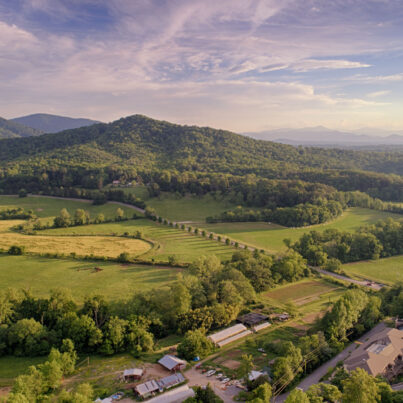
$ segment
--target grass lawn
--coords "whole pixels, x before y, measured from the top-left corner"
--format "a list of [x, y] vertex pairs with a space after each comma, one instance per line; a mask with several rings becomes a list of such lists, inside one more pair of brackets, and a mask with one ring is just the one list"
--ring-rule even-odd
[[[164, 286], [175, 280], [180, 269], [161, 268], [156, 266], [126, 265], [103, 262], [87, 262], [65, 259], [51, 259], [28, 256], [18, 256], [0, 255], [0, 290], [10, 288], [29, 288], [34, 295], [43, 296], [49, 295], [49, 289], [60, 287], [71, 289], [74, 296], [78, 302], [91, 293], [99, 293], [110, 299], [124, 299], [130, 296], [135, 291], [141, 291]], [[94, 267], [101, 267], [101, 271], [95, 272]]]
[[323, 231], [329, 228], [335, 228], [344, 231], [352, 231], [364, 225], [373, 223], [390, 217], [396, 219], [403, 219], [403, 215], [396, 214], [361, 208], [350, 208], [344, 212], [342, 216], [331, 222], [314, 226], [299, 228], [287, 228], [274, 224], [270, 224], [261, 222], [231, 223], [203, 224], [202, 228], [212, 231], [219, 234], [223, 234], [235, 240], [238, 240], [252, 246], [274, 252], [281, 251], [286, 249], [283, 240], [289, 238], [293, 241], [298, 240], [302, 234], [306, 233], [312, 230]]
[[106, 236], [112, 234], [122, 234], [126, 232], [130, 234], [135, 234], [137, 230], [142, 232], [144, 238], [154, 242], [154, 248], [142, 255], [143, 259], [167, 260], [168, 256], [175, 255], [180, 262], [191, 262], [203, 255], [215, 255], [224, 260], [229, 258], [235, 250], [233, 248], [222, 243], [206, 239], [199, 236], [191, 235], [185, 231], [172, 228], [161, 224], [155, 223], [147, 219], [138, 219], [116, 223], [93, 225], [60, 229], [54, 229], [43, 231], [40, 234], [47, 235], [63, 235], [72, 234], [85, 235], [85, 234]]
[[347, 274], [362, 278], [375, 280], [384, 283], [392, 285], [403, 280], [403, 255], [376, 260], [353, 263], [343, 265], [342, 268]]
[[33, 365], [37, 365], [46, 361], [46, 357], [22, 357], [6, 356], [4, 357], [0, 357], [0, 387], [13, 385], [12, 384], [14, 378], [27, 372], [29, 367]]
[[160, 197], [147, 200], [147, 205], [155, 209], [158, 215], [167, 218], [171, 220], [180, 222], [185, 221], [200, 222], [204, 224], [206, 217], [216, 215], [224, 211], [235, 208], [235, 205], [226, 200], [217, 200], [210, 195], [198, 197], [187, 196], [183, 197], [177, 197], [172, 194], [163, 193]]

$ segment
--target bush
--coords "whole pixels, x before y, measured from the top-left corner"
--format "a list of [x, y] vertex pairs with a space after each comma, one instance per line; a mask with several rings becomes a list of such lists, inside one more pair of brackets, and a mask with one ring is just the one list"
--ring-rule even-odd
[[11, 255], [23, 255], [24, 251], [24, 248], [20, 246], [12, 245], [8, 250], [8, 254]]

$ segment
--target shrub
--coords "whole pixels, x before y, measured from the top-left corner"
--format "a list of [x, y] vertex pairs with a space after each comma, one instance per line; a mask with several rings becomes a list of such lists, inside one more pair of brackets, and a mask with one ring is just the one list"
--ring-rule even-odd
[[23, 255], [24, 251], [24, 248], [20, 246], [14, 245], [8, 249], [8, 254], [11, 255]]

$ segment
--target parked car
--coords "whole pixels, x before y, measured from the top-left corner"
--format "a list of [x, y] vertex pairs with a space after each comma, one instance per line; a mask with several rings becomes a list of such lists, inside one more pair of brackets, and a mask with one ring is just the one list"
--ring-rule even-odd
[[206, 374], [207, 377], [209, 377], [215, 374], [216, 372], [216, 370], [212, 369], [213, 370], [209, 370]]
[[226, 383], [230, 381], [230, 378], [227, 377], [223, 379], [219, 382], [223, 383]]

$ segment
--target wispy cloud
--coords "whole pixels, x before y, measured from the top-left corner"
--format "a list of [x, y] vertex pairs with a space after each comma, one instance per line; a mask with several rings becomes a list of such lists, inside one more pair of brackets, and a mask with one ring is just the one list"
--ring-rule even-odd
[[[401, 45], [394, 39], [402, 24], [402, 12], [395, 1], [365, 0], [324, 2], [319, 0], [236, 0], [172, 1], [150, 0], [18, 0], [4, 4], [0, 0], [0, 90], [3, 96], [0, 102], [0, 116], [32, 112], [32, 105], [61, 113], [84, 114], [91, 113], [90, 117], [106, 120], [126, 114], [141, 112], [188, 122], [227, 126], [234, 130], [254, 130], [274, 119], [270, 111], [275, 111], [276, 125], [288, 124], [289, 116], [314, 119], [331, 118], [330, 111], [351, 116], [353, 110], [368, 116], [378, 107], [385, 116], [386, 103], [376, 102], [375, 98], [382, 96], [378, 88], [367, 88], [371, 83], [403, 81], [403, 73], [384, 74], [377, 70], [376, 55], [392, 53]], [[367, 85], [361, 93], [349, 91], [346, 76], [351, 69], [365, 69], [371, 73], [353, 76], [351, 81]], [[316, 81], [320, 75], [326, 83]], [[312, 121], [308, 125], [327, 123]]]

